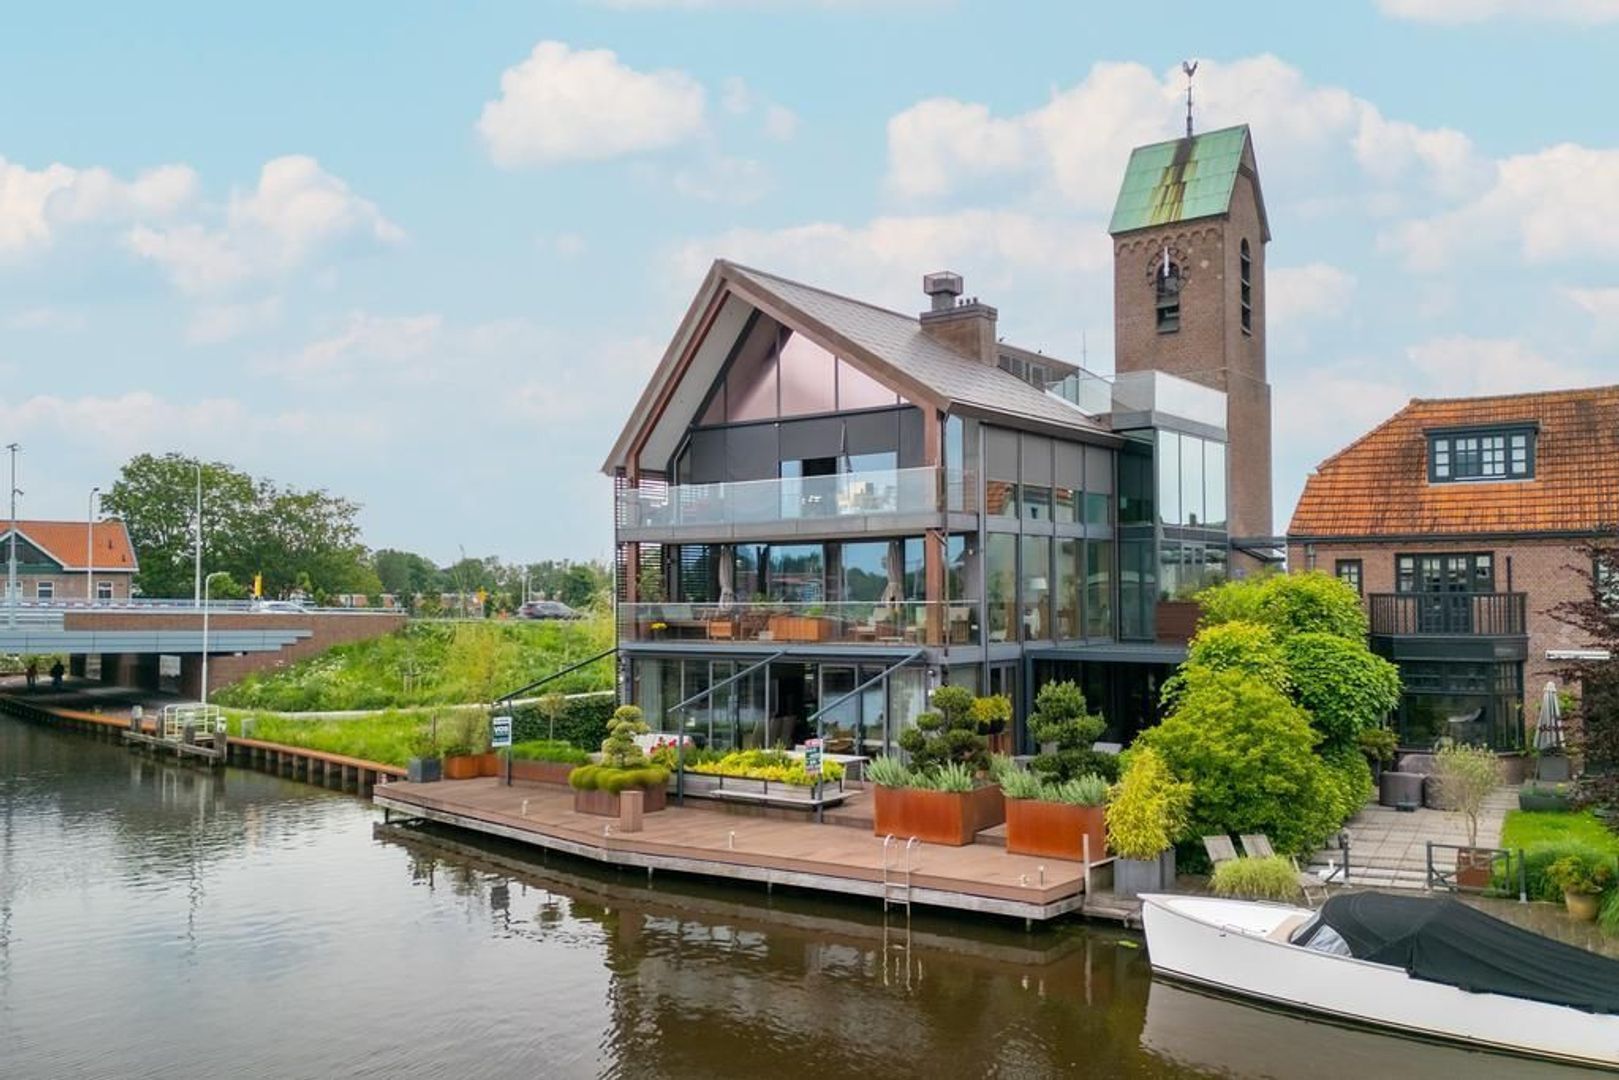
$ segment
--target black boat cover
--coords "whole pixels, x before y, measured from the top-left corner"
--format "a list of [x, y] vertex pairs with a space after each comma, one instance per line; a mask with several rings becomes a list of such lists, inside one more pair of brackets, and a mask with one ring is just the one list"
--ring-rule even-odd
[[1360, 893], [1329, 898], [1320, 909], [1320, 920], [1338, 932], [1356, 959], [1403, 968], [1413, 978], [1450, 985], [1473, 993], [1489, 993], [1566, 1006], [1594, 1013], [1619, 1014], [1619, 962], [1508, 924], [1456, 900]]

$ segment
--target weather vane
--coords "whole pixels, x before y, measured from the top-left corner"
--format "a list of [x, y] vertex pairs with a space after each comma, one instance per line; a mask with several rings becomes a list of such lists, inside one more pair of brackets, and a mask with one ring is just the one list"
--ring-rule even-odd
[[1195, 60], [1185, 60], [1182, 64], [1182, 69], [1187, 78], [1186, 97], [1187, 112], [1186, 117], [1186, 137], [1191, 138], [1193, 134], [1193, 92], [1192, 85], [1193, 79], [1199, 63]]

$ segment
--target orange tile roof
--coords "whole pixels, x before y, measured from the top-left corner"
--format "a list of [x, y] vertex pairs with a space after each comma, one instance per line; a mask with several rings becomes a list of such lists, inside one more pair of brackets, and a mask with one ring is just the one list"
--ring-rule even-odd
[[[1294, 538], [1588, 532], [1619, 524], [1619, 385], [1572, 390], [1461, 399], [1414, 400], [1388, 420], [1320, 464], [1306, 482], [1287, 533]], [[1439, 428], [1536, 423], [1535, 475], [1532, 480], [1429, 483], [1425, 432]]]
[[[87, 522], [83, 521], [52, 521], [19, 519], [16, 523], [19, 540], [31, 541], [66, 570], [85, 570]], [[136, 559], [124, 522], [115, 518], [94, 523], [90, 536], [95, 571], [137, 571]], [[0, 518], [0, 540], [10, 535], [10, 523]]]

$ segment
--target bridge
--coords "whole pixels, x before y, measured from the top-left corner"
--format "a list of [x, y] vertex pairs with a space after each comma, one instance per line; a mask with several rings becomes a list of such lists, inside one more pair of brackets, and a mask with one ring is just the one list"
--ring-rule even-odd
[[222, 602], [209, 604], [205, 643], [203, 610], [188, 601], [135, 601], [123, 603], [18, 603], [13, 626], [12, 610], [0, 602], [0, 653], [68, 655], [71, 674], [85, 676], [92, 656], [99, 657], [102, 682], [155, 691], [160, 687], [162, 656], [179, 658], [179, 692], [200, 698], [202, 655], [207, 648], [210, 690], [229, 684], [252, 672], [273, 669], [319, 653], [335, 645], [380, 636], [403, 627], [406, 617], [402, 612], [365, 609], [315, 608], [299, 611], [264, 610], [249, 604]]

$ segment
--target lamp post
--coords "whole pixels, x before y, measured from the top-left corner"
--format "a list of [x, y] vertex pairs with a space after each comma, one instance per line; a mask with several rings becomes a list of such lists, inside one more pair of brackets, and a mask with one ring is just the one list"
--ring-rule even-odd
[[15, 442], [5, 446], [10, 453], [10, 532], [7, 581], [8, 627], [15, 628], [17, 624], [17, 608], [18, 590], [17, 586], [16, 535], [17, 528], [16, 513], [16, 499], [19, 491], [16, 485], [16, 458], [21, 446]]
[[202, 555], [203, 540], [202, 499], [203, 470], [200, 457], [196, 464], [195, 520], [194, 574], [194, 606], [202, 606], [203, 600]]
[[212, 581], [217, 577], [230, 576], [224, 571], [215, 571], [206, 576], [202, 584], [202, 639], [201, 662], [201, 703], [206, 705], [208, 700], [209, 597]]
[[95, 601], [93, 564], [94, 552], [93, 530], [96, 502], [100, 492], [99, 486], [93, 486], [89, 493], [87, 515], [86, 550], [86, 566], [87, 584], [86, 601], [88, 607]]

